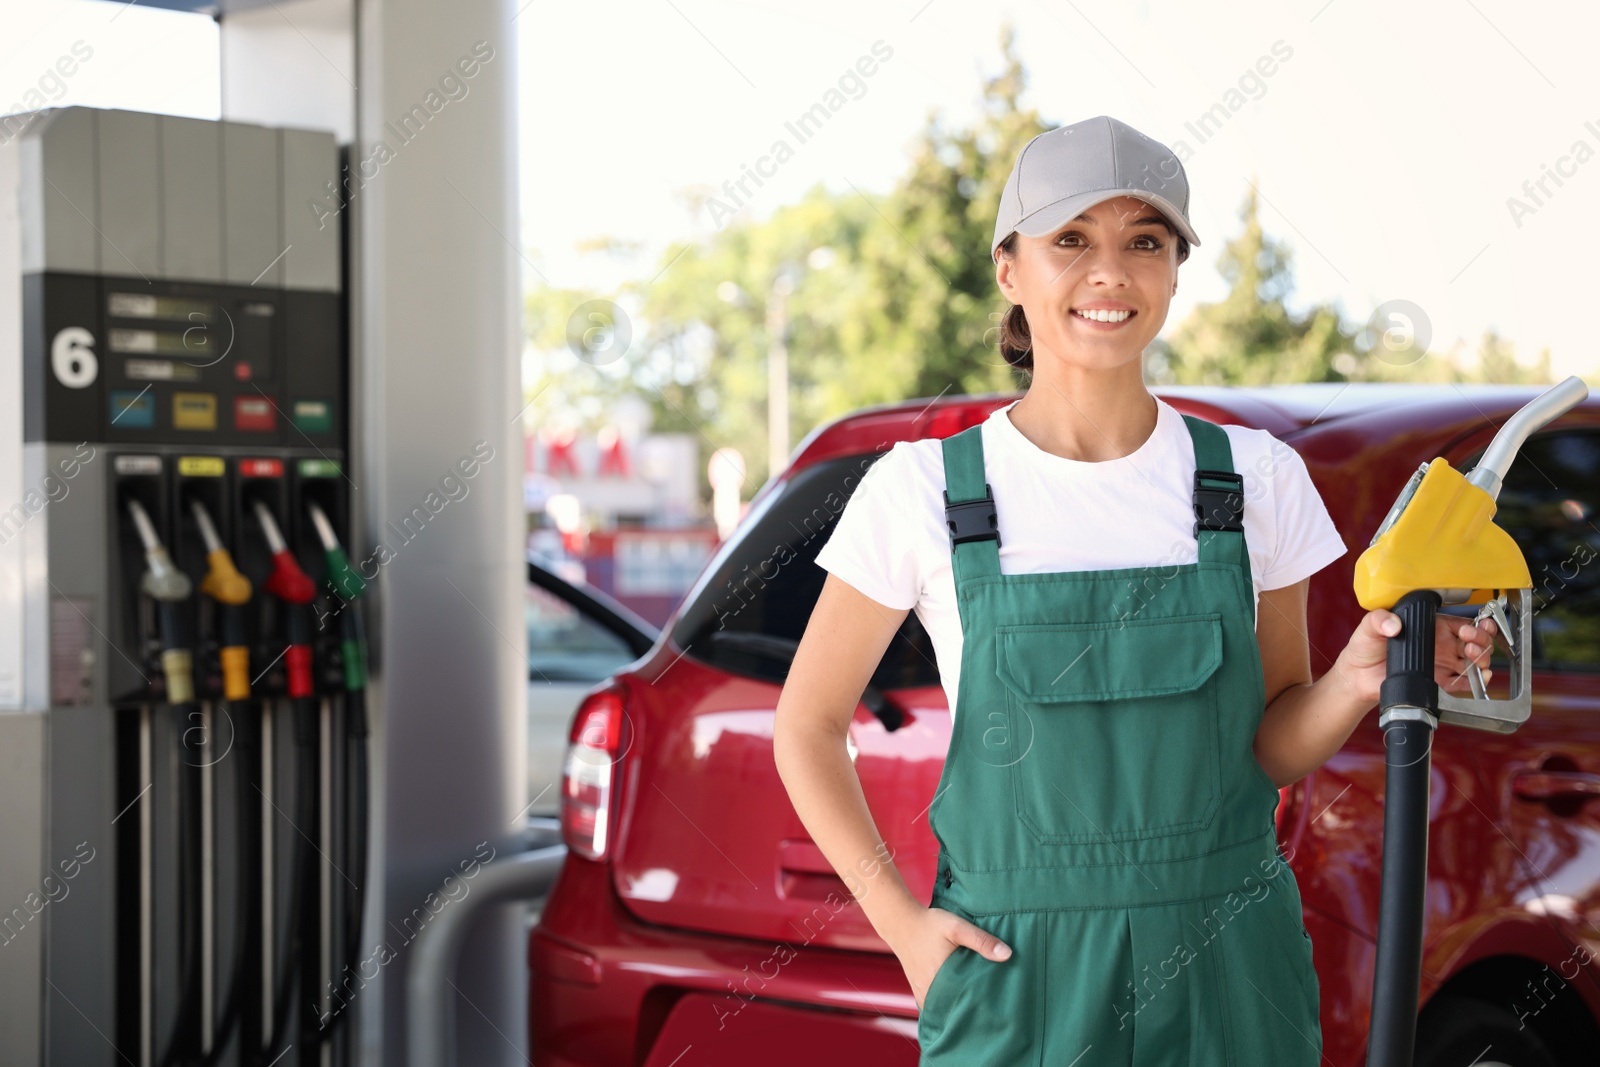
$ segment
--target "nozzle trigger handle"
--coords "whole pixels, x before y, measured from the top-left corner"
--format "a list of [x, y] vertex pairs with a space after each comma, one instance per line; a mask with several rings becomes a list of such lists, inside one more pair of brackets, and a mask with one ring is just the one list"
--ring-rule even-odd
[[267, 591], [285, 602], [296, 604], [310, 604], [315, 595], [315, 586], [287, 549], [273, 554], [273, 571], [263, 584]]
[[227, 550], [219, 548], [208, 553], [208, 571], [200, 585], [201, 591], [220, 603], [231, 605], [241, 605], [249, 601], [251, 590], [251, 584], [248, 578], [239, 572]]
[[350, 564], [347, 556], [342, 548], [335, 547], [325, 550], [328, 582], [338, 596], [347, 601], [357, 599], [364, 591], [366, 583]]

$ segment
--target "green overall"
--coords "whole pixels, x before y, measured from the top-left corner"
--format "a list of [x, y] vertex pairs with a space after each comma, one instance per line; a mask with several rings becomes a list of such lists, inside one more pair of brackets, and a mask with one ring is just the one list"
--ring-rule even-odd
[[1279, 793], [1253, 756], [1252, 742], [1265, 706], [1263, 671], [1254, 627], [1255, 601], [1242, 523], [1243, 495], [1227, 435], [1218, 425], [1185, 415], [1195, 454], [1196, 563], [1065, 572], [1001, 574], [994, 502], [984, 474], [981, 423], [943, 440], [947, 517], [964, 645], [953, 737], [928, 819], [940, 848], [932, 902], [1001, 937], [1013, 955], [997, 962], [961, 945], [941, 964], [928, 989], [918, 1025], [923, 1064], [957, 1067], [1231, 1067], [1318, 1065], [1320, 1058], [1319, 987], [1295, 878], [1278, 851], [1273, 820]]

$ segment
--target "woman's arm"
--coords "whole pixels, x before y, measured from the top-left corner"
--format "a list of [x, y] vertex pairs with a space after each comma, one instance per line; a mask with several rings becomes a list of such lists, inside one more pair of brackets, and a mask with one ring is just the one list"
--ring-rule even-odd
[[903, 883], [872, 818], [846, 745], [847, 729], [863, 691], [908, 612], [879, 604], [830, 572], [804, 632], [777, 703], [773, 739], [777, 769], [796, 812], [818, 846], [866, 912], [870, 923], [885, 939], [924, 909]]
[[[1386, 673], [1386, 639], [1398, 631], [1399, 617], [1382, 608], [1368, 612], [1328, 672], [1312, 683], [1306, 619], [1309, 578], [1287, 587], [1260, 593], [1256, 631], [1262, 659], [1267, 706], [1253, 745], [1257, 761], [1280, 789], [1299, 780], [1336, 753], [1379, 699], [1379, 689]], [[1487, 669], [1495, 626], [1489, 619], [1475, 627], [1470, 620], [1443, 614], [1436, 616], [1435, 676], [1448, 693], [1471, 690], [1465, 673], [1469, 657], [1480, 663], [1486, 683], [1492, 672]]]
[[830, 573], [808, 622], [781, 693], [775, 715], [773, 742], [777, 771], [805, 828], [863, 909], [873, 927], [903, 962], [919, 1005], [934, 972], [957, 944], [965, 944], [996, 960], [1005, 956], [999, 939], [952, 913], [925, 907], [906, 887], [874, 822], [846, 746], [847, 729], [861, 695], [908, 612], [879, 603]]

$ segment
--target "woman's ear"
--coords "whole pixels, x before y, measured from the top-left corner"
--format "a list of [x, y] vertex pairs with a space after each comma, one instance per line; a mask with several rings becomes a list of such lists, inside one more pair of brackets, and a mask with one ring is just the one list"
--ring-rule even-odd
[[1020, 303], [1012, 275], [1012, 270], [1014, 266], [1014, 257], [1009, 257], [997, 251], [993, 254], [995, 261], [997, 286], [1012, 304]]

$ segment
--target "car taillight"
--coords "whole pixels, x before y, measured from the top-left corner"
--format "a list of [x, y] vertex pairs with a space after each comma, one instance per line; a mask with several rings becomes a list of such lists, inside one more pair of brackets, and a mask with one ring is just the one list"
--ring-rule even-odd
[[622, 750], [625, 718], [621, 691], [608, 688], [585, 699], [574, 716], [565, 763], [561, 812], [563, 841], [570, 850], [591, 860], [605, 859], [614, 825], [618, 760]]

